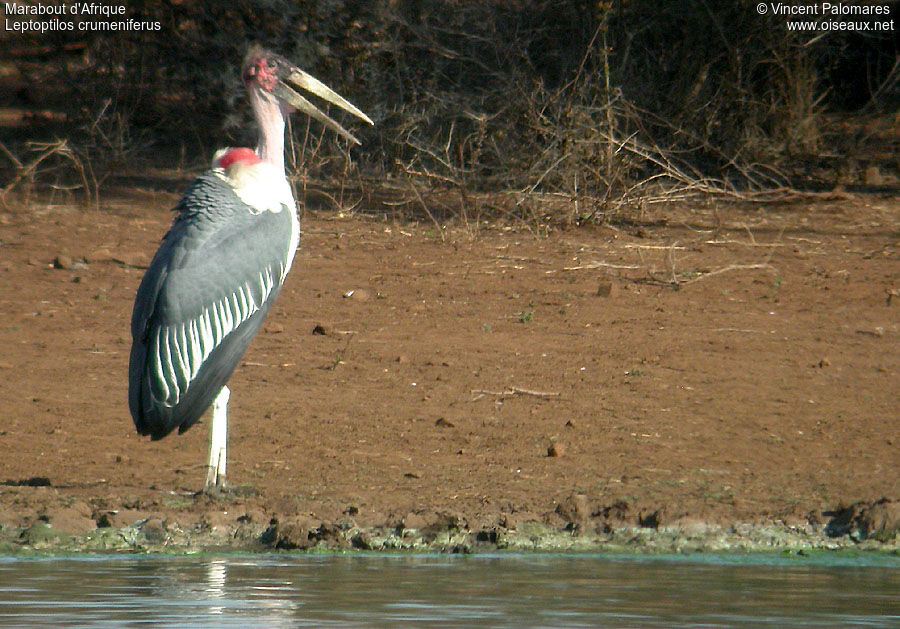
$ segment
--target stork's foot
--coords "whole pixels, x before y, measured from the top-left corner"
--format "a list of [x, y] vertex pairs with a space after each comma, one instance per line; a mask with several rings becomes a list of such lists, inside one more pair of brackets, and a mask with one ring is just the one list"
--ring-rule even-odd
[[217, 449], [214, 444], [210, 453], [210, 462], [207, 468], [207, 477], [204, 492], [209, 493], [215, 490], [223, 490], [226, 486], [225, 461], [226, 453], [226, 449], [223, 444]]
[[203, 490], [204, 493], [212, 493], [225, 491], [227, 487], [225, 474], [219, 475], [217, 469], [210, 467], [208, 471], [206, 483]]
[[235, 486], [229, 485], [213, 485], [195, 493], [195, 497], [205, 497], [208, 499], [216, 501], [236, 501], [259, 496], [260, 492], [255, 487], [247, 485], [239, 485]]
[[223, 483], [222, 485], [212, 484], [207, 484], [201, 491], [197, 493], [197, 496], [206, 496], [210, 498], [221, 498], [227, 496], [230, 488]]

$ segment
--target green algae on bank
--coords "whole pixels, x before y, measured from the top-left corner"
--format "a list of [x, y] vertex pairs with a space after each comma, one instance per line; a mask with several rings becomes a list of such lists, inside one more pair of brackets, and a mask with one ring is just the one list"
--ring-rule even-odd
[[737, 524], [727, 527], [694, 523], [688, 526], [646, 527], [623, 526], [599, 532], [582, 529], [563, 529], [532, 521], [518, 523], [515, 528], [496, 526], [475, 530], [460, 526], [425, 527], [420, 529], [397, 526], [358, 527], [350, 520], [334, 523], [298, 518], [257, 523], [240, 521], [234, 526], [182, 525], [176, 521], [149, 517], [120, 528], [106, 527], [75, 535], [56, 530], [50, 523], [39, 521], [23, 529], [4, 527], [0, 532], [0, 555], [106, 553], [162, 554], [293, 552], [330, 552], [477, 553], [610, 553], [658, 555], [664, 554], [775, 553], [803, 557], [820, 552], [837, 553], [855, 552], [900, 557], [900, 540], [856, 539], [848, 535], [830, 538], [824, 526], [802, 526]]

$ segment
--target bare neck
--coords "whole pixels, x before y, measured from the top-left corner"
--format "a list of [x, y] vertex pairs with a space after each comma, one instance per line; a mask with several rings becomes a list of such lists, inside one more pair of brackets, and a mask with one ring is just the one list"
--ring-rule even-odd
[[285, 115], [277, 99], [265, 94], [260, 88], [252, 87], [249, 91], [254, 114], [260, 130], [260, 136], [256, 151], [262, 161], [269, 163], [279, 168], [283, 173], [284, 167], [284, 145]]

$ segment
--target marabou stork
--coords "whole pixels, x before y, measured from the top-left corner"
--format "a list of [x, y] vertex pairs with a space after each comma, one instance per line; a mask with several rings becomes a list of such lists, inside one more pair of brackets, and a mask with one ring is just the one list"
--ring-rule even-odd
[[131, 324], [133, 341], [129, 370], [129, 406], [138, 433], [159, 440], [177, 428], [183, 434], [213, 405], [207, 490], [224, 486], [226, 475], [227, 406], [230, 392], [226, 385], [278, 295], [299, 243], [300, 229], [293, 196], [284, 171], [285, 116], [295, 111], [304, 112], [357, 145], [358, 140], [290, 87], [300, 87], [372, 124], [367, 116], [329, 88], [282, 57], [253, 44], [245, 57], [241, 72], [261, 134], [257, 148], [227, 148], [216, 152], [211, 169], [196, 179], [176, 209], [179, 213], [145, 274], [136, 295]]

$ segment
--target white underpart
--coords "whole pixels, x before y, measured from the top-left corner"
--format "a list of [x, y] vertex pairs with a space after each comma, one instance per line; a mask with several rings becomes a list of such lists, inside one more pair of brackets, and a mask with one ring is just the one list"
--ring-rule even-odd
[[277, 213], [286, 207], [295, 213], [295, 205], [290, 186], [281, 169], [276, 165], [266, 162], [251, 164], [244, 162], [236, 162], [226, 169], [214, 168], [214, 173], [231, 186], [237, 196], [256, 214], [266, 211]]
[[[170, 407], [177, 405], [204, 362], [224, 338], [260, 309], [275, 287], [283, 281], [288, 269], [280, 264], [275, 274], [268, 268], [259, 274], [255, 281], [261, 300], [257, 302], [248, 284], [241, 285], [231, 294], [215, 302], [203, 310], [199, 317], [171, 326], [158, 328], [151, 342], [150, 351], [155, 358], [150, 367], [153, 372], [151, 394], [157, 403]], [[286, 263], [290, 266], [291, 256]]]
[[224, 487], [226, 479], [227, 440], [227, 406], [230, 396], [230, 391], [227, 386], [223, 386], [213, 403], [212, 410], [212, 421], [210, 437], [210, 450], [206, 486], [207, 490], [213, 487]]

